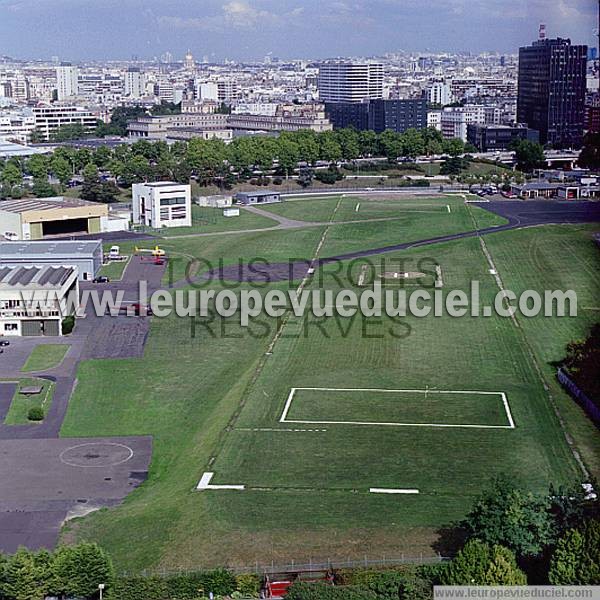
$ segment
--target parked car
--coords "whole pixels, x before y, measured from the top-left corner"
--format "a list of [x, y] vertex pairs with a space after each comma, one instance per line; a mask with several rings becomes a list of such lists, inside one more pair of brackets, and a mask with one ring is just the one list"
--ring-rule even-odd
[[105, 276], [100, 276], [93, 279], [93, 283], [109, 283], [109, 278]]
[[0, 340], [0, 347], [5, 347], [10, 345], [10, 342], [7, 340]]

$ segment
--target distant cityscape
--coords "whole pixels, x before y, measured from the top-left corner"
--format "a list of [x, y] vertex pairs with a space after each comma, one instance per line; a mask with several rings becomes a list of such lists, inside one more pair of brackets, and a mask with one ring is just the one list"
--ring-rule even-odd
[[[218, 138], [228, 143], [237, 136], [309, 129], [318, 132], [347, 127], [378, 132], [434, 128], [446, 139], [459, 138], [482, 151], [504, 150], [516, 139], [529, 139], [554, 148], [580, 148], [585, 132], [600, 132], [599, 64], [597, 50], [567, 39], [547, 37], [544, 24], [539, 27], [539, 39], [511, 54], [396, 53], [366, 59], [305, 60], [283, 61], [270, 55], [261, 62], [211, 64], [206, 56], [198, 59], [189, 52], [181, 58], [166, 52], [157, 61], [64, 63], [56, 56], [50, 62], [26, 61], [4, 56], [0, 61], [0, 139], [19, 144], [61, 141], [63, 127], [92, 138], [100, 132], [117, 107], [135, 107], [142, 110], [116, 136], [137, 139], [173, 141]], [[172, 106], [168, 114], [156, 114], [159, 106]]]

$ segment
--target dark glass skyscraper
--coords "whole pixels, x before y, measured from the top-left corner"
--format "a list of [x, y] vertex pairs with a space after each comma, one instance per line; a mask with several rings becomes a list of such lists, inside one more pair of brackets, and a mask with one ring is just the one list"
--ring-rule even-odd
[[525, 123], [531, 128], [539, 131], [541, 144], [549, 143], [556, 147], [579, 147], [582, 142], [585, 117], [585, 109], [587, 45], [571, 45], [570, 39], [541, 39], [526, 47], [521, 47], [519, 53], [519, 65], [517, 119], [519, 123]]

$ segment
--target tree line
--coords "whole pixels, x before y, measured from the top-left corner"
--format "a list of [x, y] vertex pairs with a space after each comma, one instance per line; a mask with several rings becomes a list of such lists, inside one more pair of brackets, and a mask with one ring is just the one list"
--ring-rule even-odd
[[[395, 162], [399, 157], [412, 158], [422, 155], [445, 154], [455, 158], [470, 149], [459, 139], [444, 139], [439, 131], [430, 128], [423, 130], [409, 130], [403, 133], [388, 131], [378, 134], [372, 131], [359, 131], [346, 129], [317, 133], [310, 130], [283, 133], [277, 137], [250, 136], [237, 138], [229, 145], [218, 139], [207, 140], [196, 138], [187, 142], [179, 141], [169, 145], [163, 141], [140, 140], [132, 144], [123, 144], [116, 147], [100, 146], [96, 149], [61, 146], [49, 155], [35, 155], [28, 159], [12, 158], [2, 163], [0, 174], [0, 197], [17, 199], [29, 191], [23, 188], [23, 175], [30, 175], [33, 179], [31, 193], [39, 197], [54, 195], [63, 191], [75, 177], [82, 178], [89, 185], [82, 191], [87, 199], [103, 201], [114, 199], [119, 192], [114, 183], [126, 188], [135, 183], [150, 180], [171, 180], [187, 183], [193, 177], [202, 185], [217, 184], [228, 189], [235, 183], [266, 174], [287, 177], [300, 170], [300, 177], [320, 160], [333, 165], [341, 161], [352, 161], [359, 158], [384, 157]], [[59, 183], [53, 186], [49, 181], [50, 176]], [[112, 177], [113, 185], [107, 183]]]

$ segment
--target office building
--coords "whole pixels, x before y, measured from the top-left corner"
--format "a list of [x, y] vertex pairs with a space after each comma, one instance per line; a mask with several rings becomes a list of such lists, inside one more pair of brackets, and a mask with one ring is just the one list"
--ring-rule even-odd
[[64, 106], [55, 104], [53, 105], [37, 106], [32, 109], [35, 120], [35, 128], [43, 135], [46, 140], [50, 139], [51, 135], [64, 125], [81, 125], [87, 131], [92, 132], [96, 129], [98, 122], [98, 118], [94, 114], [87, 110], [76, 106]]
[[512, 142], [516, 140], [529, 140], [535, 142], [539, 142], [539, 132], [522, 125], [493, 125], [467, 124], [467, 141], [482, 152], [490, 152], [504, 150], [508, 150]]
[[64, 100], [73, 96], [77, 96], [79, 91], [78, 86], [78, 71], [77, 67], [70, 65], [61, 65], [56, 68], [57, 90], [57, 100], [60, 101]]
[[133, 222], [157, 229], [173, 227], [192, 226], [191, 205], [191, 186], [187, 184], [180, 184], [172, 182], [156, 182], [152, 183], [132, 184], [132, 198]]
[[423, 98], [417, 99], [396, 99], [390, 100], [376, 99], [359, 103], [326, 103], [325, 108], [327, 116], [336, 129], [341, 128], [352, 127], [358, 130], [372, 130], [379, 133], [388, 129], [398, 132], [403, 132], [410, 128], [423, 129], [427, 127], [427, 101]]
[[569, 39], [539, 39], [530, 46], [520, 48], [519, 55], [517, 116], [518, 122], [525, 123], [531, 128], [538, 130], [541, 144], [548, 143], [555, 147], [578, 147], [582, 144], [585, 116], [584, 104], [586, 89], [587, 45], [572, 45]]
[[444, 138], [450, 139], [457, 138], [467, 142], [467, 129], [469, 124], [480, 124], [482, 125], [486, 123], [486, 114], [485, 107], [480, 105], [467, 105], [459, 107], [453, 107], [444, 109], [440, 114], [440, 129]]
[[379, 99], [369, 101], [369, 129], [379, 133], [389, 129], [398, 132], [403, 132], [409, 129], [425, 129], [427, 126], [427, 103], [425, 99], [393, 99], [387, 100]]
[[384, 75], [383, 64], [372, 62], [329, 61], [319, 64], [318, 87], [320, 101], [327, 103], [344, 103], [361, 102], [366, 100], [383, 98], [383, 81]]

